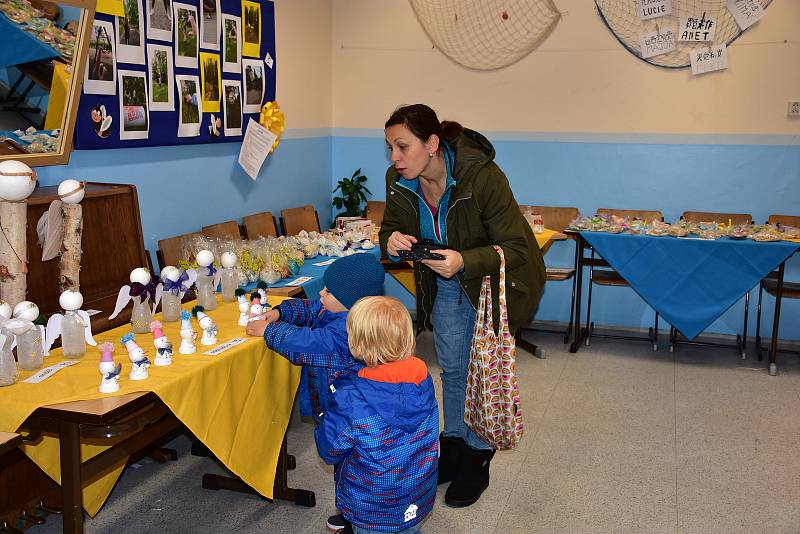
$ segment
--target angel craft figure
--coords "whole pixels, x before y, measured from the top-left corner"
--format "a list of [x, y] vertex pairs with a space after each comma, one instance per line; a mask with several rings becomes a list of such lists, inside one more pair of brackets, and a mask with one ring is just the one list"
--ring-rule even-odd
[[195, 341], [197, 335], [192, 326], [191, 321], [191, 314], [185, 310], [181, 310], [181, 327], [180, 332], [181, 342], [179, 348], [179, 354], [192, 354], [196, 352], [196, 346]]
[[121, 337], [121, 342], [127, 349], [129, 358], [133, 364], [128, 378], [133, 381], [148, 379], [149, 374], [148, 369], [150, 362], [146, 355], [145, 351], [136, 343], [134, 333], [130, 332]]
[[201, 345], [213, 345], [217, 344], [217, 340], [218, 328], [211, 318], [211, 317], [204, 313], [204, 308], [201, 306], [195, 306], [192, 311], [192, 313], [198, 321], [198, 323], [203, 332], [201, 339]]
[[154, 310], [158, 304], [158, 297], [161, 292], [158, 288], [161, 284], [154, 279], [148, 269], [140, 267], [130, 272], [130, 285], [123, 285], [118, 294], [114, 312], [109, 316], [109, 320], [114, 319], [128, 304], [132, 299], [133, 305], [131, 320], [133, 333], [148, 333]]
[[19, 336], [24, 334], [34, 327], [32, 322], [21, 319], [11, 318], [11, 307], [6, 303], [0, 300], [0, 386], [6, 386], [14, 384], [16, 382], [18, 375], [17, 363], [14, 358], [12, 347], [15, 336]]
[[197, 276], [195, 269], [190, 269], [185, 272], [180, 269], [173, 266], [166, 266], [161, 271], [160, 276], [162, 281], [160, 294], [157, 289], [156, 299], [161, 299], [163, 320], [166, 322], [176, 322], [180, 320], [181, 310], [181, 302], [184, 295], [195, 281]]
[[196, 256], [196, 261], [198, 265], [198, 270], [196, 282], [198, 304], [206, 310], [210, 311], [216, 309], [216, 289], [219, 285], [221, 273], [214, 267], [214, 254], [208, 250], [200, 250]]
[[45, 329], [43, 325], [37, 325], [32, 323], [39, 317], [39, 308], [35, 303], [28, 301], [22, 301], [14, 307], [12, 316], [13, 318], [31, 322], [32, 326], [28, 331], [16, 336], [15, 342], [17, 349], [17, 359], [21, 368], [25, 370], [34, 370], [40, 368], [43, 363], [44, 351]]
[[150, 328], [153, 335], [153, 342], [156, 349], [156, 355], [154, 361], [154, 366], [166, 366], [172, 363], [173, 348], [172, 344], [165, 335], [162, 330], [163, 324], [159, 321], [154, 321], [150, 323]]
[[122, 365], [117, 363], [113, 360], [114, 344], [110, 342], [104, 342], [97, 347], [101, 352], [100, 362], [98, 367], [102, 377], [99, 389], [99, 393], [113, 393], [119, 390], [119, 380], [122, 368]]
[[87, 312], [80, 309], [83, 304], [83, 298], [81, 292], [66, 290], [59, 296], [59, 303], [65, 313], [62, 315], [57, 313], [50, 316], [46, 328], [46, 336], [44, 352], [48, 352], [54, 341], [60, 336], [62, 343], [62, 351], [65, 358], [70, 359], [79, 359], [86, 353], [86, 343], [93, 346], [98, 345], [92, 336], [90, 318]]

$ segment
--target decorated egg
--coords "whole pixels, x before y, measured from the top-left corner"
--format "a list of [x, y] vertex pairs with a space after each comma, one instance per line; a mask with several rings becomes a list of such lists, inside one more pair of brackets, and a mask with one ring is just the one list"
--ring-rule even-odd
[[32, 322], [38, 318], [39, 314], [39, 308], [35, 303], [28, 301], [23, 301], [14, 306], [12, 317]]
[[68, 204], [75, 204], [81, 202], [85, 194], [85, 188], [83, 183], [73, 179], [67, 179], [60, 183], [58, 187], [58, 194], [62, 201]]
[[133, 283], [139, 283], [143, 285], [147, 285], [151, 280], [151, 275], [149, 271], [145, 268], [140, 267], [133, 270], [130, 274], [130, 281]]
[[7, 302], [0, 300], [0, 317], [2, 317], [6, 319], [10, 319], [12, 315], [12, 308]]
[[235, 266], [237, 261], [237, 255], [231, 252], [224, 252], [221, 257], [221, 262], [222, 266], [226, 268], [230, 268]]
[[202, 267], [207, 267], [213, 264], [214, 258], [213, 253], [209, 250], [202, 250], [197, 253], [196, 258], [197, 264]]
[[161, 271], [161, 278], [164, 280], [168, 279], [173, 282], [175, 282], [180, 278], [181, 272], [179, 269], [173, 266], [165, 266]]
[[59, 299], [59, 303], [62, 308], [67, 311], [72, 311], [77, 310], [81, 308], [83, 304], [83, 298], [80, 292], [70, 290], [66, 290], [60, 295]]
[[13, 160], [0, 162], [0, 198], [11, 201], [20, 201], [26, 199], [33, 191], [36, 185], [36, 173], [27, 165], [19, 161]]

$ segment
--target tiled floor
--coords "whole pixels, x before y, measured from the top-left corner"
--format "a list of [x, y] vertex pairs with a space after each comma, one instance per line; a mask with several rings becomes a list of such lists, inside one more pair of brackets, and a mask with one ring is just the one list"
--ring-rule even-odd
[[[547, 350], [548, 358], [542, 361], [520, 351], [517, 359], [527, 426], [526, 434], [517, 450], [497, 454], [492, 464], [492, 485], [477, 504], [465, 509], [450, 509], [442, 503], [444, 487], [440, 487], [437, 505], [423, 527], [427, 534], [598, 533], [800, 533], [800, 361], [796, 356], [782, 355], [779, 377], [770, 377], [756, 359], [741, 361], [734, 350], [683, 347], [674, 355], [665, 350], [653, 353], [648, 344], [597, 340], [574, 356], [568, 353], [558, 337], [544, 335], [538, 340]], [[291, 486], [315, 490], [317, 506], [308, 510], [285, 503], [270, 504], [254, 496], [200, 489], [201, 474], [220, 469], [209, 459], [189, 456], [189, 441], [181, 436], [171, 444], [179, 449], [180, 461], [164, 465], [149, 462], [126, 472], [99, 516], [87, 522], [87, 533], [249, 532], [323, 534], [325, 518], [334, 511], [331, 469], [320, 462], [315, 452], [311, 425], [295, 421], [290, 432], [290, 451], [297, 456], [298, 468], [289, 474]], [[420, 336], [419, 352], [437, 374], [430, 334]], [[36, 534], [60, 531], [60, 518], [51, 516], [46, 525], [31, 530]]]

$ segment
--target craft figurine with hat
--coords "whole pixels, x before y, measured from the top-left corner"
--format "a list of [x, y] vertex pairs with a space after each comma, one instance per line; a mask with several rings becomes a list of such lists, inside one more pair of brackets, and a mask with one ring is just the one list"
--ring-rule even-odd
[[59, 304], [65, 312], [64, 315], [55, 313], [50, 316], [47, 323], [45, 344], [43, 349], [44, 353], [48, 353], [54, 341], [60, 336], [62, 341], [62, 351], [65, 358], [74, 359], [82, 357], [86, 351], [86, 344], [96, 346], [97, 344], [92, 336], [90, 317], [86, 311], [80, 309], [83, 304], [83, 298], [80, 292], [70, 290], [66, 290], [59, 296]]
[[173, 348], [172, 344], [163, 332], [163, 324], [159, 321], [154, 321], [150, 323], [150, 329], [152, 333], [154, 346], [156, 349], [156, 355], [154, 359], [154, 366], [166, 366], [172, 363]]
[[101, 353], [99, 365], [99, 370], [102, 376], [101, 382], [99, 388], [99, 393], [113, 393], [119, 391], [119, 380], [122, 367], [122, 363], [116, 363], [113, 358], [114, 344], [110, 342], [104, 342], [97, 347]]
[[214, 254], [209, 250], [201, 250], [196, 255], [196, 261], [198, 265], [198, 270], [196, 282], [197, 290], [197, 298], [198, 304], [206, 310], [210, 311], [216, 308], [216, 289], [219, 284], [219, 278], [221, 274], [214, 266]]
[[35, 370], [42, 366], [44, 354], [44, 341], [46, 337], [44, 326], [33, 323], [39, 318], [39, 308], [35, 303], [28, 301], [22, 301], [15, 306], [11, 317], [30, 322], [32, 326], [25, 332], [16, 336], [15, 343], [17, 350], [17, 359], [21, 368], [27, 370]]
[[147, 379], [149, 375], [148, 370], [150, 363], [144, 350], [136, 343], [134, 333], [130, 332], [122, 336], [121, 342], [127, 349], [129, 358], [133, 364], [129, 376], [130, 380], [135, 381]]
[[250, 296], [250, 301], [248, 321], [249, 322], [260, 320], [263, 314], [265, 309], [261, 299], [261, 294], [255, 290]]
[[249, 317], [249, 311], [250, 305], [247, 300], [246, 291], [242, 288], [238, 288], [235, 290], [235, 294], [238, 301], [238, 308], [240, 312], [238, 322], [238, 326], [247, 326]]
[[131, 283], [120, 288], [114, 310], [108, 319], [113, 320], [128, 304], [132, 299], [133, 303], [133, 309], [131, 317], [131, 324], [134, 333], [146, 333], [150, 331], [149, 326], [155, 309], [160, 299], [161, 285], [158, 280], [153, 278], [149, 270], [143, 267], [132, 269], [129, 278]]
[[218, 327], [213, 321], [211, 317], [204, 313], [204, 308], [198, 305], [193, 308], [192, 311], [193, 316], [198, 320], [198, 323], [203, 332], [201, 338], [201, 345], [213, 345], [217, 344]]
[[365, 296], [382, 295], [385, 276], [385, 271], [377, 259], [372, 254], [356, 254], [349, 256], [345, 256], [334, 261], [327, 269], [323, 275], [323, 279], [326, 289], [348, 310], [354, 305], [356, 301]]
[[179, 348], [179, 353], [184, 355], [196, 353], [196, 347], [195, 342], [197, 334], [195, 332], [191, 323], [191, 314], [185, 310], [181, 310], [181, 325], [180, 332], [181, 342]]
[[256, 290], [261, 296], [261, 302], [266, 305], [267, 299], [267, 291], [268, 285], [266, 281], [260, 280], [256, 285]]

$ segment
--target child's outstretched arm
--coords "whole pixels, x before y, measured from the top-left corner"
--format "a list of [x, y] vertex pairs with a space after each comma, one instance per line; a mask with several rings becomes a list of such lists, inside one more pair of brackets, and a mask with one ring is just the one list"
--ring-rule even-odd
[[350, 369], [358, 365], [350, 354], [348, 345], [346, 331], [330, 328], [314, 328], [294, 326], [280, 321], [267, 325], [263, 336], [268, 347], [284, 356], [294, 364], [337, 369]]
[[286, 323], [296, 326], [311, 326], [319, 314], [322, 308], [321, 302], [317, 299], [312, 300], [304, 299], [288, 299], [281, 302], [277, 308], [280, 313], [280, 321]]

